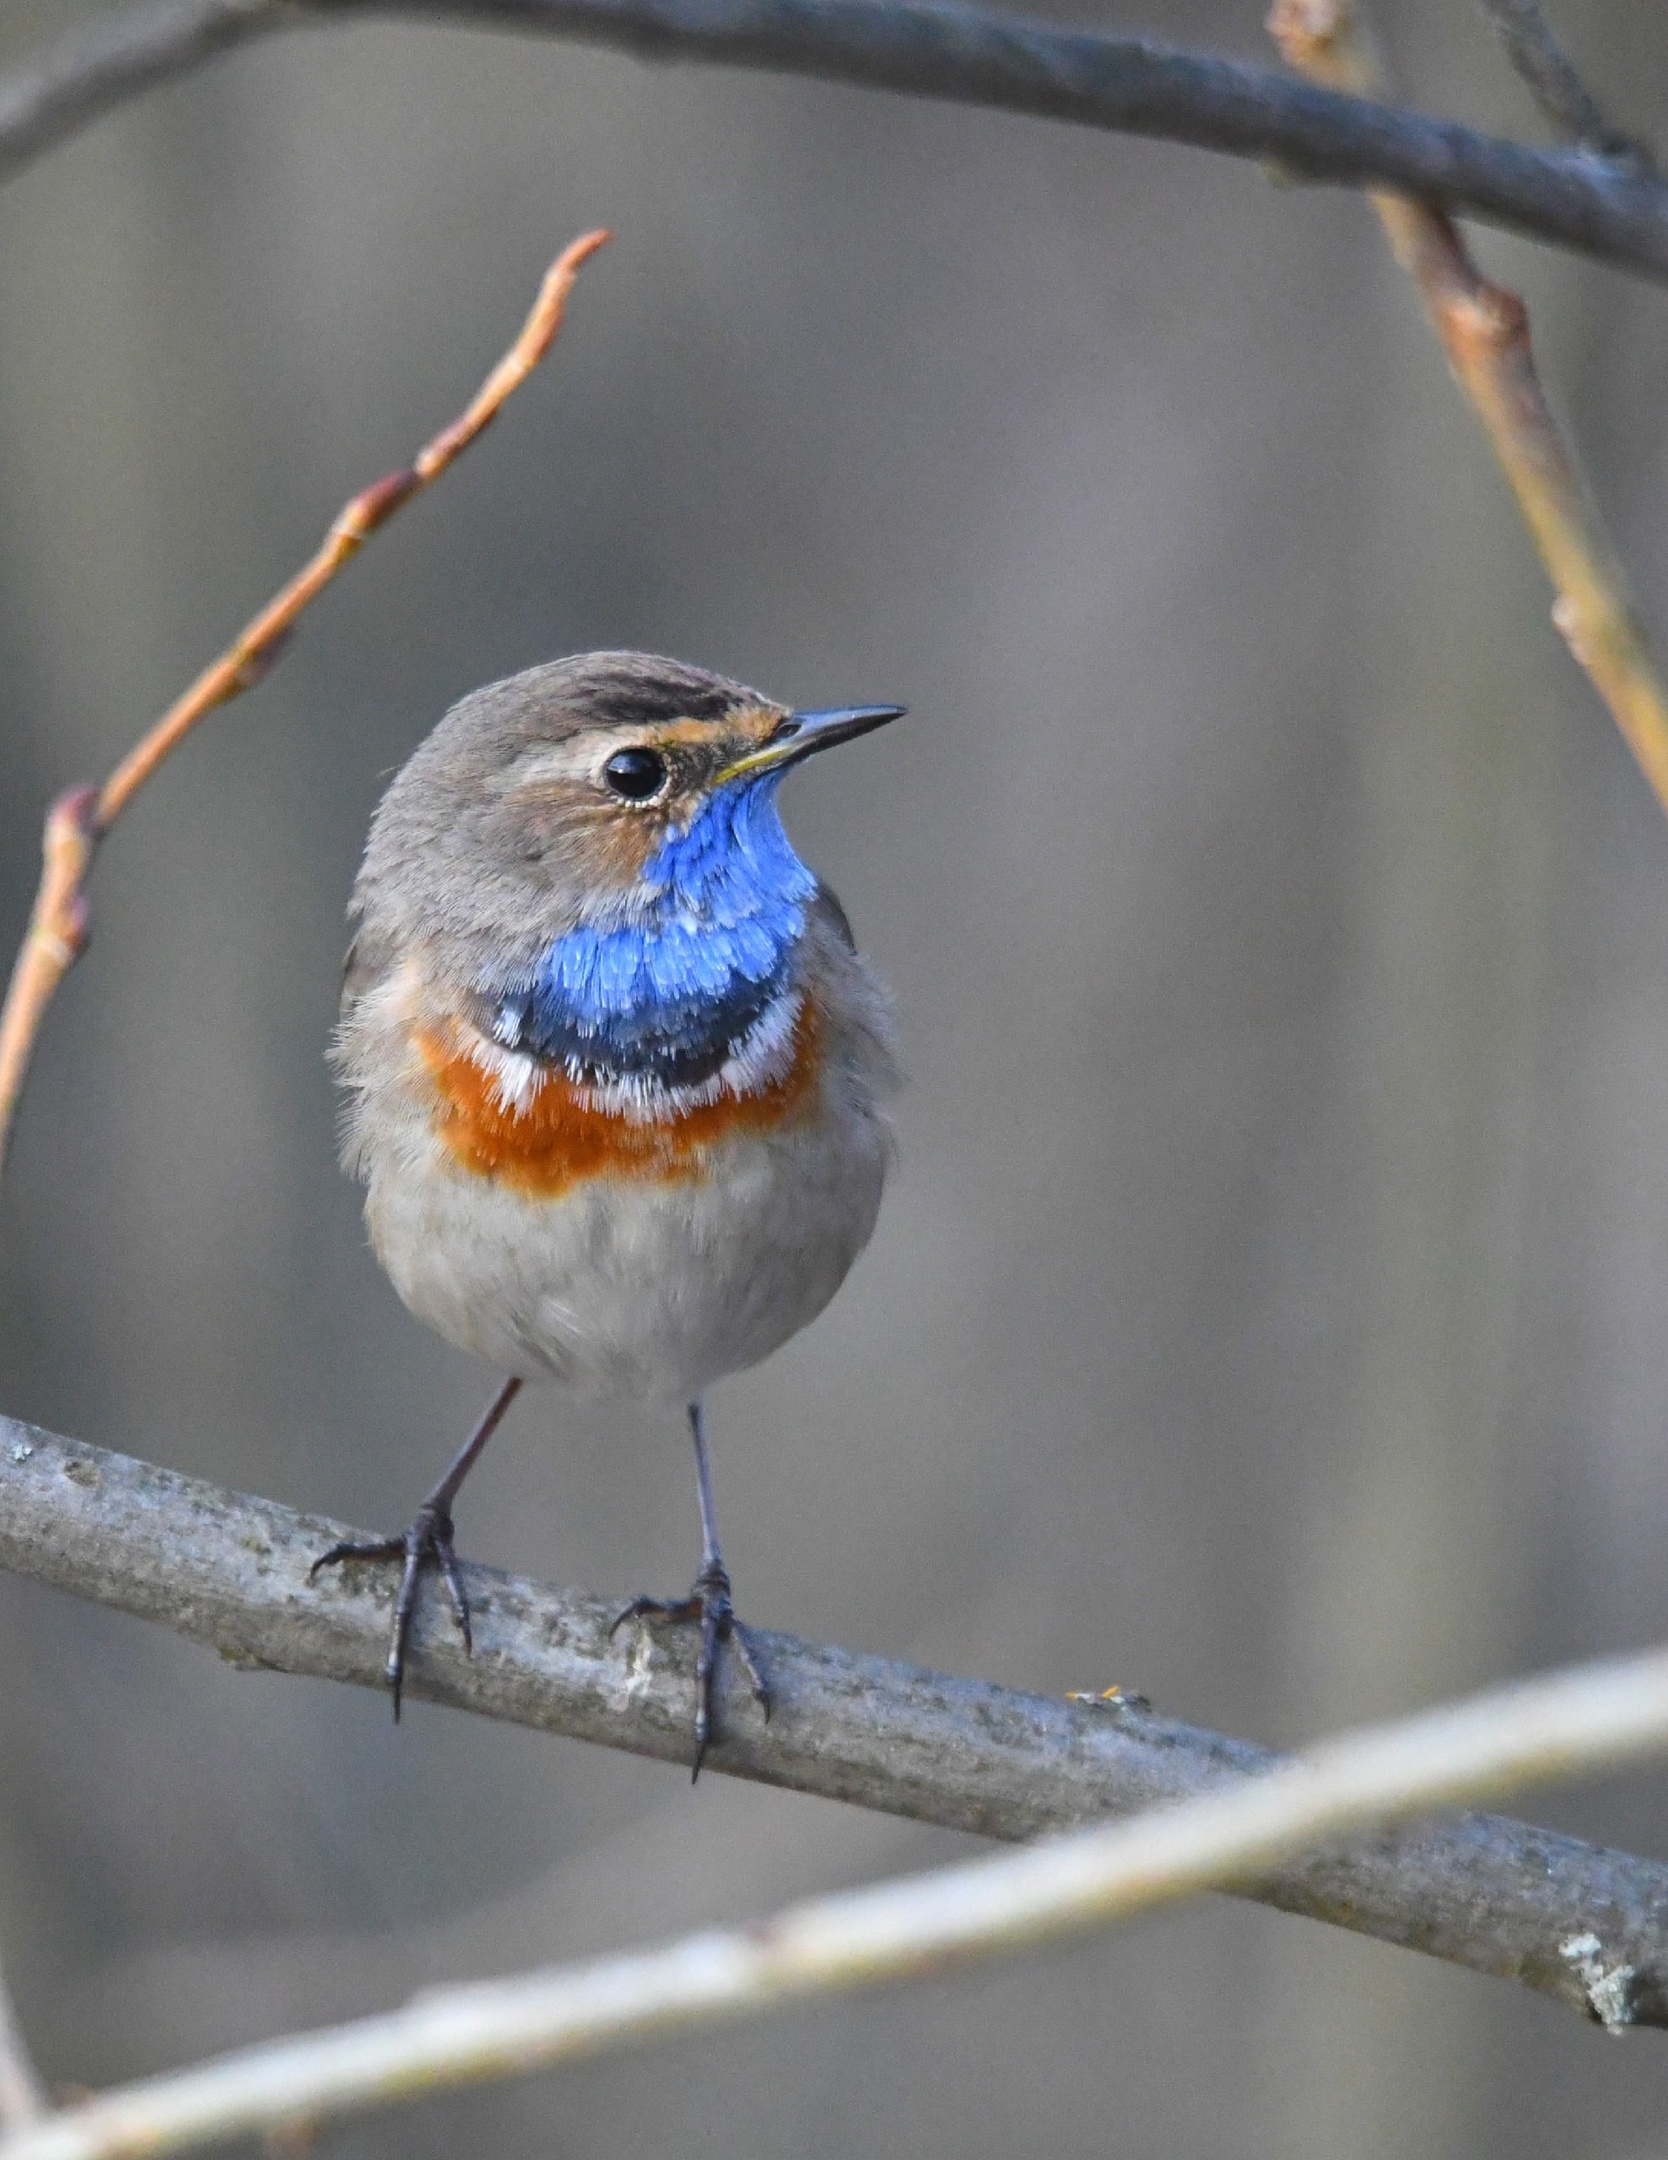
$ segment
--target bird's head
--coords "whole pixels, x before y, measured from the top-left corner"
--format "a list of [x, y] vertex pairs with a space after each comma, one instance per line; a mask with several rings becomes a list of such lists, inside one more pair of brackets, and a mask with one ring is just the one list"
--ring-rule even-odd
[[498, 1007], [493, 1025], [501, 1041], [616, 1029], [771, 983], [801, 935], [816, 881], [794, 852], [777, 816], [776, 788], [792, 765], [898, 717], [896, 705], [796, 712], [739, 684], [669, 660], [630, 653], [595, 653], [559, 661], [479, 691], [453, 708], [396, 778], [376, 816], [357, 898], [368, 929], [391, 906], [404, 918], [394, 935], [424, 942]]

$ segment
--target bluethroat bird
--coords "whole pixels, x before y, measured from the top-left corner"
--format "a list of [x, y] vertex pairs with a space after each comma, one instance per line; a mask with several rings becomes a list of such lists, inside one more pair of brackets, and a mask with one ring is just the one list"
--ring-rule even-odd
[[777, 814], [778, 783], [800, 761], [899, 717], [896, 705], [796, 712], [732, 681], [663, 658], [610, 651], [569, 657], [474, 692], [451, 710], [399, 771], [376, 811], [358, 881], [334, 1064], [347, 1093], [343, 1161], [365, 1184], [369, 1238], [398, 1293], [418, 1318], [510, 1376], [403, 1536], [332, 1548], [316, 1565], [385, 1558], [402, 1564], [387, 1671], [397, 1715], [412, 1616], [424, 1572], [438, 1571], [467, 1645], [471, 1622], [452, 1543], [455, 1496], [524, 1380], [543, 1378], [577, 1394], [685, 1405], [694, 1445], [703, 1557], [687, 1599], [633, 1601], [618, 1618], [698, 1625], [694, 1770], [711, 1739], [719, 1646], [732, 1641], [766, 1710], [767, 1687], [734, 1613], [717, 1528], [700, 1398], [712, 1381], [762, 1360], [823, 1310], [874, 1229], [892, 1139], [882, 1105], [897, 1078], [886, 994], [856, 951], [841, 905], [795, 854]]

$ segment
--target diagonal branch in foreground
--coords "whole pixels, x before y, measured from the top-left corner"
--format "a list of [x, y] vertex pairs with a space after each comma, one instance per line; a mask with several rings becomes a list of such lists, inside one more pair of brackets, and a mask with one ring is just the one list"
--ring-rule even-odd
[[[1020, 1840], [1204, 1793], [1278, 1764], [1270, 1752], [1133, 1707], [1036, 1697], [754, 1630], [776, 1702], [767, 1726], [743, 1684], [726, 1684], [711, 1769], [1001, 1839]], [[391, 1585], [363, 1571], [309, 1590], [308, 1567], [345, 1527], [0, 1418], [0, 1566], [171, 1627], [242, 1665], [318, 1675], [381, 1690]], [[1610, 2025], [1668, 2025], [1668, 1866], [1492, 1816], [1386, 1831], [1269, 1869], [1245, 1895], [1530, 1986]], [[410, 1692], [455, 1707], [677, 1763], [688, 1761], [693, 1649], [672, 1636], [607, 1631], [618, 1606], [471, 1567], [464, 1572], [477, 1622], [473, 1661], [445, 1625], [417, 1621]]]
[[0, 79], [0, 172], [18, 166], [125, 99], [251, 38], [289, 27], [387, 17], [425, 19], [553, 36], [663, 60], [693, 60], [794, 74], [1154, 137], [1274, 164], [1295, 177], [1350, 186], [1384, 185], [1656, 277], [1668, 277], [1668, 185], [1636, 159], [1614, 161], [1568, 150], [1537, 150], [1421, 113], [1318, 87], [1277, 71], [1141, 39], [1067, 30], [946, 0], [492, 0], [149, 0], [76, 31]]
[[[608, 2048], [835, 1992], [929, 1976], [949, 1964], [1022, 1950], [1234, 1883], [1324, 1840], [1420, 1810], [1635, 1759], [1668, 1745], [1668, 1649], [1548, 1673], [1407, 1719], [1330, 1739], [1223, 1790], [1001, 1856], [810, 1900], [736, 1929], [708, 1930], [666, 1945], [510, 1979], [427, 1992], [401, 2011], [256, 2045], [187, 2069], [106, 2091], [0, 2143], [0, 2160], [122, 2160], [191, 2148], [259, 2129], [311, 2133], [323, 2119], [471, 2081], [520, 2075]], [[1592, 1969], [1593, 1999], [1626, 2005], [1629, 1975], [1602, 1967], [1598, 1937], [1586, 1933], [1564, 1945], [1565, 1956]]]

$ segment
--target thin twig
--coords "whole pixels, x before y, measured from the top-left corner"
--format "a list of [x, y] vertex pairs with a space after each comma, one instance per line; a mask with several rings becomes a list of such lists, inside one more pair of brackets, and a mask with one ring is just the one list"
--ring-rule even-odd
[[1611, 125], [1552, 31], [1537, 0], [1482, 0], [1482, 5], [1512, 63], [1556, 132], [1565, 140], [1606, 156], [1651, 162], [1643, 147]]
[[22, 2029], [4, 1969], [0, 1966], [0, 2133], [21, 2128], [47, 2113], [50, 2105], [46, 2089], [35, 2069]]
[[[1650, 652], [1620, 561], [1572, 451], [1559, 430], [1534, 367], [1526, 308], [1517, 295], [1483, 279], [1451, 219], [1442, 211], [1398, 195], [1370, 195], [1397, 259], [1416, 283], [1454, 374], [1477, 411], [1554, 587], [1553, 620], [1605, 702], [1660, 803], [1668, 811], [1668, 691]], [[1378, 79], [1371, 41], [1351, 0], [1276, 0], [1267, 25], [1289, 63], [1320, 80], [1362, 90]]]
[[[705, 1931], [661, 1947], [511, 1979], [430, 1992], [397, 2012], [261, 2045], [96, 2096], [0, 2143], [0, 2160], [110, 2160], [186, 2149], [282, 2124], [315, 2122], [472, 2081], [515, 2076], [685, 2027], [735, 2018], [819, 1995], [919, 1977], [1104, 1925], [1270, 1870], [1322, 1842], [1416, 1812], [1635, 1760], [1668, 1747], [1668, 1649], [1549, 1674], [1405, 1720], [1332, 1739], [1226, 1791], [1147, 1813], [1124, 1825], [1078, 1832], [1011, 1854], [803, 1902], [740, 1929]], [[1614, 2030], [1630, 2022], [1633, 1975], [1593, 1929], [1561, 1945]]]
[[[775, 1706], [767, 1724], [743, 1681], [726, 1669], [713, 1770], [1005, 1840], [1020, 1840], [1200, 1794], [1268, 1769], [1278, 1758], [1250, 1744], [1184, 1725], [1129, 1701], [1042, 1698], [756, 1631]], [[391, 1585], [372, 1569], [309, 1587], [309, 1564], [352, 1529], [0, 1419], [0, 1566], [168, 1626], [241, 1666], [314, 1674], [381, 1690]], [[1609, 1965], [1628, 1966], [1630, 2021], [1668, 2026], [1668, 1866], [1492, 1816], [1468, 1815], [1291, 1862], [1241, 1889], [1261, 1901], [1525, 1984], [1594, 2016], [1588, 1970], [1564, 1955], [1567, 1942], [1596, 1931]], [[417, 1625], [409, 1692], [439, 1703], [675, 1763], [688, 1763], [693, 1650], [675, 1633], [608, 1632], [620, 1605], [470, 1568], [464, 1571], [476, 1622], [474, 1658], [426, 1604]]]
[[333, 522], [316, 554], [255, 617], [114, 770], [101, 788], [81, 786], [60, 797], [48, 814], [39, 891], [0, 1015], [0, 1168], [4, 1160], [18, 1101], [42, 1021], [64, 975], [84, 951], [90, 930], [85, 884], [97, 848], [143, 785], [206, 715], [252, 687], [272, 665], [302, 613], [392, 514], [434, 481], [479, 435], [551, 347], [579, 269], [610, 237], [595, 230], [574, 241], [549, 269], [521, 332], [465, 411], [424, 446], [411, 466], [393, 472], [352, 498]]
[[123, 99], [240, 42], [286, 26], [395, 18], [444, 21], [572, 39], [659, 60], [682, 59], [790, 73], [1176, 141], [1273, 165], [1292, 177], [1352, 186], [1389, 185], [1658, 278], [1668, 276], [1668, 187], [1651, 172], [1562, 150], [1536, 150], [1433, 117], [1319, 89], [1282, 73], [1146, 40], [1067, 30], [947, 0], [373, 0], [154, 0], [67, 36], [0, 81], [0, 171], [29, 159]]

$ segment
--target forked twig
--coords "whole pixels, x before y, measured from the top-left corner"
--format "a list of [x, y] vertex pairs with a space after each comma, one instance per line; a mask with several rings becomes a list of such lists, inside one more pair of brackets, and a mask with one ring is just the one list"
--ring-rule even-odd
[[[277, 2040], [97, 2095], [0, 2141], [0, 2160], [131, 2160], [395, 2102], [467, 2082], [508, 2077], [687, 2027], [745, 2016], [810, 1997], [913, 1978], [1128, 1918], [1211, 1888], [1233, 1885], [1353, 1830], [1540, 1781], [1637, 1759], [1668, 1745], [1668, 1650], [1543, 1675], [1405, 1720], [1339, 1736], [1229, 1789], [1008, 1854], [798, 1903], [764, 1921], [517, 1978], [432, 1991], [393, 2013]], [[1563, 1943], [1562, 1957], [1588, 1974], [1597, 2017], [1613, 1996], [1617, 2029], [1627, 2023], [1632, 1974], [1590, 1930]]]
[[253, 686], [272, 665], [301, 614], [395, 511], [434, 481], [474, 441], [551, 348], [579, 269], [611, 236], [599, 229], [574, 240], [552, 265], [520, 333], [464, 412], [425, 445], [411, 465], [393, 472], [356, 495], [335, 518], [316, 554], [248, 624], [99, 786], [78, 786], [58, 798], [46, 818], [41, 883], [0, 1015], [0, 1169], [4, 1160], [24, 1080], [45, 1013], [62, 979], [87, 946], [90, 922], [85, 882], [98, 847], [137, 793], [203, 717]]
[[[1560, 433], [1534, 368], [1526, 309], [1517, 295], [1483, 278], [1449, 215], [1425, 202], [1375, 191], [1371, 198], [1398, 260], [1414, 279], [1455, 374], [1479, 415], [1557, 594], [1552, 619], [1609, 708], [1652, 789], [1668, 811], [1668, 690], [1650, 653], [1622, 567], [1571, 450]], [[1286, 61], [1315, 81], [1360, 94], [1376, 87], [1379, 72], [1369, 38], [1350, 0], [1275, 0], [1267, 24]]]

